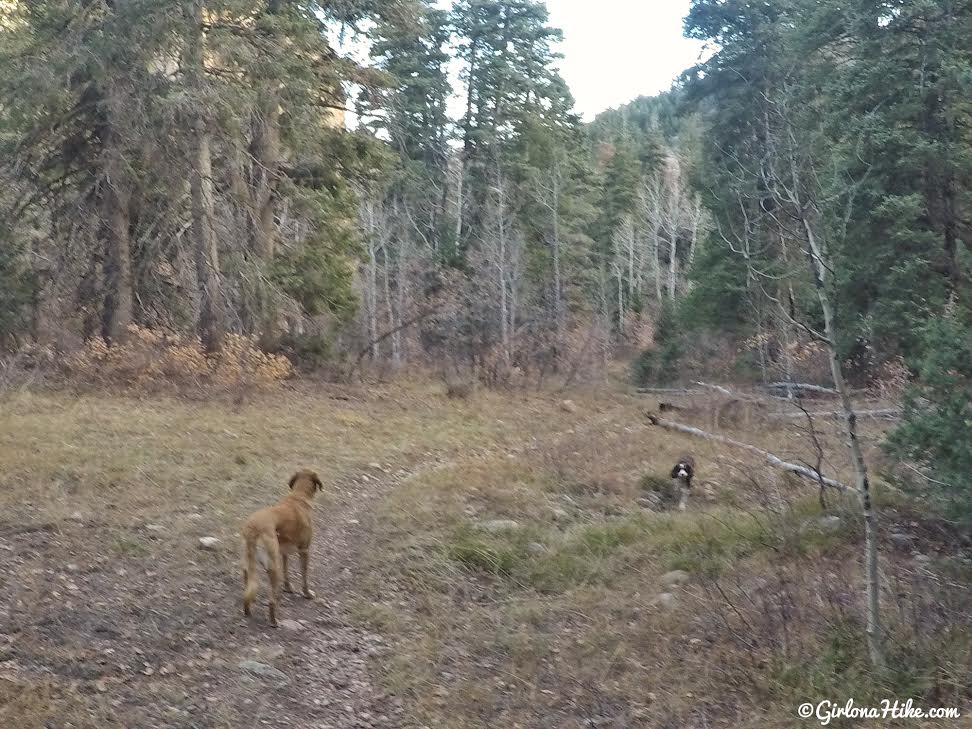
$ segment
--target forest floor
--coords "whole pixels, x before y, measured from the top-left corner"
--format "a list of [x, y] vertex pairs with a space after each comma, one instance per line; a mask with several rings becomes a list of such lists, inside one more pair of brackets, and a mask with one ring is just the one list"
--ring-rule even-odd
[[[612, 388], [563, 394], [477, 392], [465, 400], [447, 399], [436, 385], [414, 383], [354, 388], [305, 388], [255, 397], [245, 404], [18, 391], [0, 400], [0, 726], [35, 727], [627, 727], [800, 726], [795, 707], [814, 696], [865, 703], [884, 695], [926, 698], [925, 706], [968, 706], [970, 665], [969, 544], [946, 522], [918, 512], [909, 500], [878, 482], [883, 511], [882, 563], [896, 670], [879, 681], [868, 677], [860, 630], [860, 529], [852, 501], [831, 495], [824, 515], [813, 484], [773, 472], [746, 455], [649, 426], [641, 414], [657, 401]], [[264, 591], [251, 620], [241, 616], [238, 528], [247, 513], [280, 498], [292, 471], [314, 467], [327, 485], [315, 508], [316, 533], [310, 564], [315, 601], [284, 595], [279, 630], [267, 627]], [[725, 432], [798, 462], [816, 460], [798, 420], [745, 419], [719, 424]], [[653, 492], [667, 488], [667, 473], [682, 451], [694, 452], [700, 474], [687, 512], [669, 511]], [[851, 481], [832, 424], [820, 423], [828, 473]], [[881, 427], [870, 424], [864, 431], [872, 455]], [[714, 427], [702, 407], [693, 417], [700, 427]], [[204, 535], [220, 540], [212, 551], [200, 547]]]

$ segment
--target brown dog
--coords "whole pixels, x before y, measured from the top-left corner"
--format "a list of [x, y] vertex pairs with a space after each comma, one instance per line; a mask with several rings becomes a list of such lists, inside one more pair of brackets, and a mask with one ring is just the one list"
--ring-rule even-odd
[[277, 626], [276, 609], [280, 591], [281, 573], [283, 577], [283, 589], [287, 592], [293, 592], [289, 580], [287, 557], [288, 553], [295, 551], [299, 554], [303, 597], [314, 599], [314, 593], [309, 589], [307, 579], [309, 552], [313, 528], [311, 512], [313, 496], [323, 487], [321, 481], [314, 471], [302, 470], [293, 475], [289, 483], [291, 493], [274, 506], [258, 510], [249, 517], [242, 528], [244, 543], [244, 558], [243, 567], [244, 583], [243, 606], [245, 615], [250, 616], [250, 607], [259, 587], [257, 572], [257, 547], [262, 547], [266, 554], [268, 562], [267, 569], [270, 585], [269, 620], [273, 627]]

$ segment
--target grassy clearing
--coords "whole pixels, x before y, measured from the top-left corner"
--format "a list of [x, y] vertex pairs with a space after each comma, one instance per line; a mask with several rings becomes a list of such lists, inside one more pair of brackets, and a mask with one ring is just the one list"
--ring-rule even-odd
[[[298, 649], [284, 651], [238, 617], [236, 529], [247, 512], [278, 497], [291, 470], [304, 465], [317, 468], [328, 485], [316, 518], [326, 534], [341, 534], [340, 515], [357, 504], [361, 536], [354, 544], [339, 542], [327, 552], [334, 563], [316, 569], [344, 577], [336, 599], [348, 606], [348, 620], [381, 633], [392, 649], [370, 665], [404, 705], [406, 720], [391, 719], [391, 726], [477, 727], [798, 726], [794, 708], [809, 695], [838, 700], [914, 696], [926, 706], [967, 705], [972, 662], [967, 588], [972, 581], [959, 535], [877, 484], [886, 533], [905, 530], [914, 540], [905, 547], [889, 542], [882, 549], [892, 670], [882, 678], [870, 674], [861, 645], [860, 529], [853, 500], [829, 496], [832, 520], [825, 521], [813, 487], [733, 453], [647, 426], [640, 415], [646, 401], [615, 392], [573, 393], [576, 408], [565, 408], [557, 397], [478, 392], [466, 400], [450, 399], [438, 388], [416, 383], [361, 390], [297, 390], [263, 396], [243, 405], [23, 392], [4, 398], [0, 432], [0, 546], [8, 558], [0, 624], [0, 725], [43, 726], [57, 715], [78, 726], [230, 726], [251, 725], [264, 708], [244, 703], [257, 693], [236, 668], [241, 657], [273, 661], [289, 671], [332, 671], [345, 633], [309, 658]], [[638, 499], [664, 487], [671, 464], [687, 449], [695, 455], [700, 469], [688, 512], [650, 511]], [[729, 433], [798, 462], [812, 458], [799, 431], [748, 420]], [[310, 622], [301, 639], [310, 641], [337, 619], [321, 608], [286, 602], [285, 610]], [[320, 710], [296, 686], [278, 693], [290, 715], [312, 721]], [[825, 439], [830, 471], [849, 479], [838, 441]], [[217, 553], [200, 552], [195, 539], [205, 533], [223, 540]], [[879, 432], [864, 433], [872, 449]]]
[[[236, 408], [229, 402], [20, 392], [4, 396], [0, 421], [0, 544], [4, 561], [0, 624], [0, 672], [0, 725], [43, 726], [55, 716], [76, 726], [242, 726], [254, 722], [253, 685], [242, 677], [237, 664], [259, 648], [290, 672], [308, 671], [301, 650], [280, 652], [259, 629], [239, 618], [238, 527], [247, 513], [282, 496], [288, 476], [302, 465], [317, 469], [327, 485], [316, 511], [322, 538], [346, 528], [338, 515], [369, 500], [409, 471], [492, 449], [504, 452], [566, 423], [555, 399], [539, 397], [510, 398], [483, 392], [462, 403], [447, 399], [439, 387], [418, 383], [387, 387], [288, 391], [264, 395]], [[325, 595], [325, 601], [284, 605], [290, 616], [323, 622], [323, 639], [347, 644], [349, 636], [327, 637], [337, 619], [326, 600], [345, 600], [345, 594]], [[343, 541], [329, 549], [334, 564], [314, 563], [315, 579], [358, 572], [353, 545]], [[291, 718], [319, 711], [303, 693], [283, 693]], [[206, 534], [221, 539], [217, 552], [202, 552], [196, 540]], [[324, 672], [332, 652], [311, 666]], [[317, 628], [306, 635], [316, 641]], [[327, 689], [340, 696], [342, 687]]]
[[[854, 499], [831, 496], [826, 520], [813, 486], [727, 452], [640, 424], [640, 402], [614, 397], [608, 418], [539, 441], [523, 453], [465, 460], [408, 481], [385, 500], [375, 518], [376, 541], [368, 558], [374, 581], [361, 609], [400, 637], [400, 652], [388, 671], [390, 684], [410, 695], [417, 714], [430, 725], [449, 727], [524, 726], [800, 726], [795, 710], [807, 695], [861, 702], [893, 695], [926, 700], [925, 705], [968, 704], [969, 685], [955, 678], [972, 666], [968, 608], [958, 608], [968, 577], [945, 587], [916, 570], [909, 554], [888, 546], [883, 554], [893, 670], [881, 678], [870, 673], [862, 640], [860, 532]], [[685, 450], [695, 453], [701, 476], [688, 512], [650, 511], [637, 502], [645, 490], [663, 490], [669, 465]], [[752, 425], [735, 435], [796, 461], [809, 458], [797, 433], [778, 428], [772, 432]], [[917, 524], [906, 499], [899, 494], [881, 497], [891, 525]], [[828, 438], [826, 456], [843, 478], [850, 480], [837, 442]], [[941, 534], [915, 549], [949, 549]], [[954, 606], [964, 617], [944, 618], [945, 605]], [[865, 434], [875, 444], [877, 430]]]

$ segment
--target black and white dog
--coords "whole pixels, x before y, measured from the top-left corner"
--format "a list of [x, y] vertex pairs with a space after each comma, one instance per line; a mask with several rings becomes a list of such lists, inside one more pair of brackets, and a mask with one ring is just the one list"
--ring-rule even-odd
[[675, 481], [679, 488], [680, 492], [679, 510], [685, 510], [695, 469], [695, 462], [693, 457], [689, 455], [683, 455], [678, 461], [672, 469], [670, 477]]

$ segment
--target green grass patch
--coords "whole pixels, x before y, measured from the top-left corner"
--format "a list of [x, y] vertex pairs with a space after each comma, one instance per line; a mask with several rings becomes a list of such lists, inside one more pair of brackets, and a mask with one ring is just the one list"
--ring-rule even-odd
[[491, 534], [467, 524], [456, 529], [446, 544], [447, 556], [468, 570], [506, 579], [517, 585], [549, 593], [559, 593], [578, 586], [607, 585], [630, 574], [632, 569], [653, 571], [678, 569], [711, 577], [721, 574], [738, 561], [759, 552], [782, 548], [780, 539], [765, 522], [741, 512], [725, 511], [685, 514], [632, 514], [623, 518], [576, 525], [564, 532], [538, 525], [522, 526], [517, 529]]
[[151, 552], [147, 545], [142, 541], [127, 535], [118, 535], [112, 541], [112, 550], [116, 556], [123, 557], [133, 557], [135, 558], [148, 556]]
[[495, 576], [508, 576], [512, 574], [518, 562], [524, 558], [521, 550], [514, 544], [505, 544], [497, 539], [488, 539], [467, 531], [456, 535], [448, 547], [448, 555], [465, 568]]

